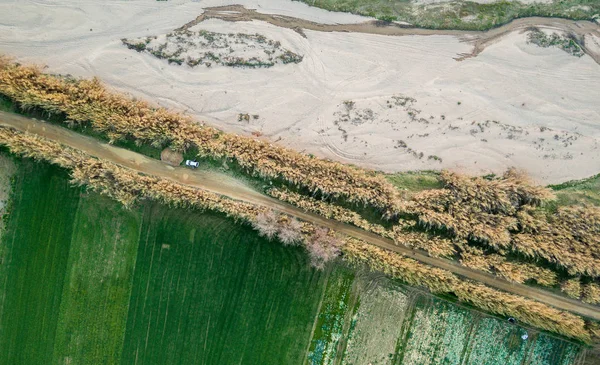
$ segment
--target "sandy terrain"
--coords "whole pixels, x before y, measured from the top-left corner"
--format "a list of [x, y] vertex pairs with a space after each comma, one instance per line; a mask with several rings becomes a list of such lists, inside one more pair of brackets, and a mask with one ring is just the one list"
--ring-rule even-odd
[[[304, 31], [305, 37], [297, 32], [258, 21], [233, 23], [212, 19], [196, 24], [193, 29], [225, 33], [259, 33], [304, 57], [303, 62], [264, 69], [218, 68], [180, 66], [125, 48], [119, 39], [163, 35], [191, 21], [207, 6], [223, 5], [225, 1], [127, 1], [83, 2], [74, 0], [44, 1], [23, 1], [0, 4], [0, 52], [16, 56], [19, 61], [49, 64], [49, 72], [98, 77], [117, 89], [184, 111], [225, 130], [243, 133], [260, 132], [267, 138], [308, 153], [387, 171], [450, 168], [473, 173], [499, 172], [509, 166], [524, 168], [539, 182], [554, 183], [600, 173], [600, 67], [590, 56], [574, 57], [557, 48], [541, 48], [526, 43], [526, 35], [515, 31], [497, 39], [477, 56], [458, 62], [457, 58], [472, 51], [472, 45], [454, 36], [386, 36], [370, 34]], [[358, 23], [365, 19], [347, 14], [329, 13], [294, 1], [234, 1], [260, 12], [295, 16], [318, 22], [337, 23]], [[586, 36], [586, 45], [600, 49], [600, 40]], [[240, 112], [260, 116], [247, 121], [238, 121]]]

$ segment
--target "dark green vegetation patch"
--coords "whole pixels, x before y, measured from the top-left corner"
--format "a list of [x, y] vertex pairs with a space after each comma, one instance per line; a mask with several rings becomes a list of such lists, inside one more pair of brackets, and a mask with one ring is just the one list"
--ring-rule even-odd
[[412, 0], [298, 0], [313, 6], [332, 11], [347, 12], [367, 16], [374, 17], [383, 21], [398, 21], [407, 22], [416, 27], [434, 29], [481, 30], [487, 30], [507, 23], [517, 18], [532, 17], [557, 17], [578, 20], [591, 20], [593, 16], [600, 13], [600, 3], [596, 0], [555, 0], [549, 3], [536, 2], [527, 4], [516, 1], [501, 0], [489, 3], [480, 3], [469, 1], [454, 1], [418, 4]]
[[5, 295], [0, 310], [0, 364], [50, 364], [57, 363], [90, 364], [115, 363], [120, 356], [140, 225], [139, 214], [123, 210], [119, 205], [105, 197], [85, 194], [82, 190], [71, 186], [64, 171], [49, 165], [25, 160], [16, 181], [14, 208], [2, 244], [7, 245], [5, 256], [0, 259], [7, 275], [2, 281], [0, 291]]

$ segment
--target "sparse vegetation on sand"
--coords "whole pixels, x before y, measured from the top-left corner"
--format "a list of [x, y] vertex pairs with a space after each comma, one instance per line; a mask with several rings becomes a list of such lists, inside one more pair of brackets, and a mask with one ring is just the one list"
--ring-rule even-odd
[[528, 42], [544, 48], [555, 47], [560, 49], [576, 57], [581, 57], [585, 54], [577, 40], [574, 36], [568, 36], [560, 35], [555, 32], [549, 35], [537, 28], [529, 29], [528, 37], [527, 35]]
[[413, 1], [395, 0], [390, 2], [381, 0], [368, 0], [359, 2], [347, 0], [299, 0], [309, 5], [332, 11], [346, 12], [373, 17], [386, 22], [398, 21], [407, 22], [416, 27], [435, 29], [487, 30], [507, 23], [514, 19], [533, 16], [546, 17], [557, 17], [578, 20], [592, 20], [596, 14], [600, 14], [600, 4], [594, 1], [584, 0], [555, 0], [548, 2], [497, 1], [486, 3], [459, 0], [446, 2], [426, 1]]
[[266, 67], [271, 67], [277, 64], [300, 63], [303, 57], [282, 47], [280, 42], [271, 40], [260, 34], [226, 33], [211, 32], [204, 30], [194, 31], [187, 29], [173, 31], [165, 35], [130, 39], [122, 38], [122, 43], [130, 49], [140, 52], [146, 52], [160, 59], [164, 59], [171, 63], [179, 65], [185, 64], [191, 67], [202, 65], [209, 67], [217, 65], [233, 67], [255, 68]]

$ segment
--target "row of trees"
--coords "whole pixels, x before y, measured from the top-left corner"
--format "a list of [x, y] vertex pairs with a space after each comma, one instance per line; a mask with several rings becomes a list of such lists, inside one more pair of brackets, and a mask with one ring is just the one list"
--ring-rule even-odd
[[590, 331], [584, 320], [580, 317], [548, 306], [535, 301], [494, 289], [481, 284], [462, 279], [447, 271], [426, 265], [414, 260], [354, 239], [349, 239], [343, 247], [344, 257], [351, 262], [366, 263], [373, 269], [400, 279], [412, 285], [423, 286], [435, 293], [454, 294], [462, 301], [489, 312], [512, 317], [536, 327], [588, 342], [591, 337]]
[[342, 197], [351, 202], [368, 204], [385, 211], [392, 211], [399, 192], [386, 180], [372, 172], [335, 162], [312, 157], [266, 142], [247, 137], [224, 133], [214, 128], [195, 122], [189, 117], [152, 106], [142, 101], [135, 101], [123, 95], [108, 91], [97, 79], [79, 80], [43, 74], [38, 67], [18, 65], [0, 58], [0, 93], [8, 96], [25, 107], [37, 107], [52, 113], [65, 113], [70, 124], [89, 123], [95, 130], [105, 133], [114, 141], [126, 138], [156, 146], [168, 146], [181, 152], [196, 146], [201, 154], [216, 158], [227, 158], [235, 160], [240, 166], [252, 173], [268, 179], [282, 179], [290, 184], [306, 188], [313, 192], [335, 197]]
[[[311, 265], [316, 268], [320, 269], [324, 269], [325, 264], [339, 256], [342, 242], [333, 231], [322, 227], [316, 227], [307, 222], [302, 223], [296, 219], [282, 214], [278, 214], [272, 210], [260, 213], [252, 223], [253, 227], [263, 236], [269, 239], [273, 239], [277, 238], [286, 246], [304, 244], [310, 258]], [[311, 232], [310, 234], [306, 235], [307, 232]]]
[[84, 184], [127, 205], [131, 205], [138, 199], [148, 198], [170, 205], [200, 209], [208, 209], [224, 213], [233, 218], [250, 222], [264, 235], [272, 238], [277, 237], [289, 244], [296, 244], [299, 240], [304, 242], [316, 267], [342, 253], [344, 258], [351, 262], [368, 264], [373, 270], [379, 270], [413, 285], [423, 286], [435, 293], [453, 293], [461, 300], [472, 304], [484, 310], [499, 314], [512, 316], [532, 325], [567, 336], [585, 341], [590, 341], [590, 332], [586, 329], [583, 318], [551, 308], [543, 304], [461, 279], [447, 271], [429, 266], [349, 237], [342, 237], [330, 230], [318, 227], [306, 222], [300, 223], [289, 217], [275, 214], [266, 208], [228, 199], [219, 195], [172, 182], [168, 180], [141, 174], [106, 161], [95, 159], [82, 152], [36, 136], [0, 126], [0, 142], [10, 148], [13, 153], [54, 163], [72, 170], [73, 181], [78, 184]]

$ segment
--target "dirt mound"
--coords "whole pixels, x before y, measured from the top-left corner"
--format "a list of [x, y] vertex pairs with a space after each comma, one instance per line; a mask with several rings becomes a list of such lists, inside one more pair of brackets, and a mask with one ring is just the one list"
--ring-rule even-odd
[[179, 166], [183, 161], [183, 156], [181, 153], [174, 151], [169, 148], [165, 148], [161, 153], [161, 161], [173, 166]]

